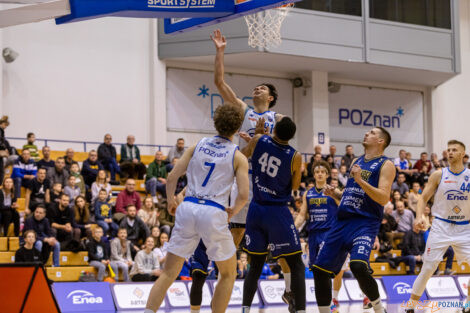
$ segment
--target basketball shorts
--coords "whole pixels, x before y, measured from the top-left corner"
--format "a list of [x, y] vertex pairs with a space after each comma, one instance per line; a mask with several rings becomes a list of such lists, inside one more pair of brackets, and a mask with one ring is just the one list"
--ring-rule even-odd
[[470, 224], [460, 225], [450, 223], [434, 218], [428, 239], [427, 239], [425, 251], [423, 255], [423, 261], [428, 262], [440, 262], [449, 246], [453, 248], [457, 262], [460, 264], [464, 262], [470, 265]]
[[[234, 216], [230, 219], [230, 223], [240, 226], [241, 225], [245, 225], [246, 223], [249, 206], [252, 199], [253, 194], [252, 189], [253, 188], [252, 183], [252, 177], [250, 173], [249, 178], [249, 197], [247, 202], [243, 208]], [[232, 188], [232, 189], [230, 197], [230, 205], [233, 206], [238, 193], [238, 186], [235, 179], [234, 185], [233, 183]], [[240, 227], [235, 227], [238, 228], [242, 228]]]
[[191, 275], [194, 271], [198, 271], [204, 274], [204, 275], [208, 275], [208, 268], [210, 261], [207, 255], [206, 251], [206, 247], [203, 242], [201, 239], [194, 253], [190, 258], [189, 261], [191, 265]]
[[370, 219], [363, 217], [354, 217], [354, 218], [335, 220], [322, 246], [319, 250], [317, 258], [314, 262], [313, 266], [333, 275], [339, 274], [346, 260], [349, 252], [350, 256], [350, 261], [360, 261], [366, 263], [369, 267], [369, 257], [377, 234], [381, 223], [374, 219]]
[[295, 254], [302, 253], [300, 243], [299, 235], [294, 223], [293, 218], [287, 206], [261, 205], [251, 201], [248, 213], [245, 233], [246, 245], [244, 250], [251, 254], [256, 254], [260, 255], [267, 254], [269, 250], [275, 259], [276, 258]]
[[215, 261], [224, 261], [232, 257], [236, 251], [232, 236], [229, 230], [227, 221], [228, 216], [223, 207], [215, 202], [188, 197], [176, 209], [175, 223], [169, 243], [168, 252], [186, 259], [193, 254], [201, 239], [206, 247], [206, 252], [209, 259]]
[[309, 256], [309, 264], [311, 267], [314, 263], [318, 255], [318, 252], [323, 244], [326, 238], [329, 229], [326, 229], [322, 230], [310, 231], [308, 236]]

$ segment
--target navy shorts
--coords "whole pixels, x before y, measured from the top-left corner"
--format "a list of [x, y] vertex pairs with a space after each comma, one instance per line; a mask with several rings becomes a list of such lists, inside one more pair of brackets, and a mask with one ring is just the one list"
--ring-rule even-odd
[[210, 261], [207, 255], [206, 251], [206, 247], [201, 239], [194, 253], [190, 258], [189, 261], [191, 265], [191, 273], [192, 275], [194, 271], [198, 271], [204, 274], [204, 275], [208, 275], [208, 268]]
[[360, 261], [366, 263], [369, 267], [369, 257], [380, 226], [380, 221], [363, 217], [354, 217], [348, 219], [336, 220], [327, 234], [326, 239], [318, 254], [313, 266], [334, 275], [339, 274], [349, 252], [351, 261]]
[[256, 254], [260, 255], [267, 254], [270, 250], [273, 258], [277, 258], [294, 254], [301, 253], [300, 241], [298, 232], [294, 224], [293, 218], [287, 206], [263, 205], [258, 204], [252, 201], [248, 211], [245, 234], [246, 246], [244, 250], [251, 254]]
[[314, 263], [318, 255], [318, 253], [322, 245], [326, 238], [329, 228], [324, 230], [310, 231], [308, 236], [309, 256], [309, 264], [311, 267]]

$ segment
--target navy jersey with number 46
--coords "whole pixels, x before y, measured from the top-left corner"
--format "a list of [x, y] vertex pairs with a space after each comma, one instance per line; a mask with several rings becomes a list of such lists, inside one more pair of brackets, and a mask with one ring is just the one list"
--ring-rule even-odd
[[285, 145], [278, 143], [269, 136], [265, 135], [258, 140], [252, 156], [252, 172], [253, 194], [253, 200], [258, 203], [263, 204], [273, 204], [286, 205], [291, 196], [292, 184], [292, 168], [293, 160], [296, 150], [289, 145]]

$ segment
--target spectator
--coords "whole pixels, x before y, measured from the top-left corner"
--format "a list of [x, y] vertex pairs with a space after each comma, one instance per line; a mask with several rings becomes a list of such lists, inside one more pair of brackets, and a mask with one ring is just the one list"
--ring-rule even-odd
[[440, 167], [449, 167], [448, 154], [447, 150], [443, 150], [442, 153], [442, 159], [439, 160], [439, 163]]
[[409, 188], [407, 184], [406, 183], [406, 178], [405, 173], [399, 173], [397, 179], [392, 185], [392, 190], [397, 190], [399, 191], [401, 196], [405, 198], [408, 198], [409, 190]]
[[146, 166], [141, 161], [140, 152], [138, 147], [134, 143], [136, 138], [132, 135], [127, 135], [127, 142], [125, 145], [121, 145], [121, 155], [120, 164], [121, 172], [124, 178], [132, 178], [143, 179], [146, 172]]
[[347, 145], [345, 149], [346, 154], [342, 157], [341, 164], [346, 166], [349, 172], [352, 162], [355, 158], [355, 156], [353, 152], [353, 148], [352, 145]]
[[347, 169], [346, 165], [341, 165], [339, 168], [338, 181], [342, 184], [340, 185], [346, 186], [347, 182], [349, 176], [347, 172]]
[[154, 238], [154, 242], [157, 243], [159, 242], [159, 238], [161, 233], [159, 228], [160, 227], [154, 226], [150, 229], [151, 235]]
[[96, 181], [96, 178], [99, 170], [104, 170], [104, 168], [102, 164], [98, 161], [98, 155], [96, 151], [95, 150], [91, 150], [88, 155], [88, 159], [83, 162], [82, 167], [81, 173], [84, 179], [87, 188], [91, 188], [92, 184]]
[[171, 148], [170, 149], [167, 157], [167, 161], [171, 164], [173, 160], [176, 156], [179, 160], [181, 158], [185, 151], [186, 150], [184, 146], [185, 142], [183, 138], [178, 138], [176, 144], [176, 145]]
[[70, 173], [71, 166], [74, 164], [77, 164], [78, 166], [78, 162], [73, 159], [74, 157], [74, 151], [72, 148], [68, 148], [66, 151], [66, 155], [64, 156], [65, 168], [67, 171], [68, 172]]
[[470, 166], [469, 161], [469, 155], [467, 154], [465, 154], [463, 158], [463, 163], [465, 168], [469, 168], [470, 167], [469, 164]]
[[80, 238], [85, 238], [83, 237], [91, 238], [92, 233], [91, 230], [91, 221], [89, 208], [84, 197], [80, 195], [75, 198], [74, 205], [74, 227], [80, 229]]
[[150, 229], [154, 226], [159, 226], [160, 224], [158, 219], [159, 215], [159, 213], [155, 206], [151, 197], [148, 196], [144, 199], [142, 208], [139, 210], [137, 215], [142, 219], [149, 229]]
[[427, 170], [426, 172], [428, 175], [432, 167], [431, 161], [429, 160], [428, 159], [428, 155], [426, 152], [422, 152], [420, 156], [420, 158], [415, 164], [413, 168], [418, 170], [418, 172], [423, 172], [423, 165], [427, 164]]
[[174, 227], [175, 223], [175, 217], [169, 213], [166, 206], [164, 206], [160, 211], [159, 221], [161, 226], [160, 229], [161, 231], [166, 233], [168, 235], [170, 234], [170, 230]]
[[50, 247], [46, 246], [42, 251], [37, 250], [34, 246], [36, 239], [36, 234], [34, 230], [28, 230], [24, 232], [24, 244], [21, 248], [16, 251], [15, 256], [15, 263], [25, 263], [23, 262], [32, 263], [40, 263], [45, 264], [49, 258], [50, 252]]
[[392, 232], [396, 231], [398, 225], [395, 219], [392, 215], [393, 209], [394, 208], [393, 204], [389, 202], [384, 207], [384, 214], [381, 225], [379, 229], [378, 237], [380, 244], [380, 250], [383, 252], [389, 251], [393, 245], [394, 233]]
[[[397, 228], [397, 235], [392, 239], [398, 238], [402, 238], [408, 231], [412, 230], [414, 221], [414, 217], [412, 212], [410, 210], [406, 209], [403, 201], [396, 201], [395, 206], [396, 210], [392, 212], [392, 215], [395, 219], [398, 225]], [[396, 249], [396, 245], [394, 245], [395, 250]]]
[[86, 189], [84, 179], [82, 175], [81, 176], [80, 171], [78, 163], [73, 163], [70, 168], [70, 172], [69, 170], [70, 176], [76, 177], [75, 178], [75, 186], [79, 188], [80, 190], [80, 194], [84, 196], [86, 192]]
[[44, 146], [42, 149], [43, 158], [37, 162], [37, 165], [38, 169], [43, 168], [47, 169], [46, 170], [47, 172], [48, 168], [50, 168], [55, 166], [55, 162], [50, 158], [51, 151], [49, 146]]
[[338, 179], [330, 178], [330, 182], [329, 185], [334, 188], [342, 188], [339, 184], [339, 183]]
[[108, 203], [107, 198], [108, 197], [106, 189], [101, 189], [97, 200], [94, 205], [95, 219], [96, 223], [102, 228], [105, 235], [107, 235], [110, 230], [110, 235], [113, 239], [117, 234], [118, 228], [119, 228], [117, 224], [113, 222], [112, 215], [112, 209], [110, 204]]
[[442, 272], [443, 271], [439, 271], [439, 268], [436, 269], [435, 276], [436, 274], [440, 275], [444, 274], [445, 275], [451, 275], [455, 274], [455, 271], [452, 270], [453, 261], [454, 257], [454, 251], [452, 247], [453, 246], [449, 246], [444, 255], [443, 254], [443, 259], [446, 259], [445, 268], [446, 269]]
[[109, 249], [106, 243], [102, 240], [103, 232], [102, 228], [98, 226], [93, 229], [92, 238], [87, 245], [89, 264], [94, 267], [98, 271], [97, 278], [98, 281], [103, 281], [104, 275], [109, 264], [114, 273], [118, 273], [118, 269], [116, 263], [110, 260], [110, 256]]
[[247, 254], [244, 252], [243, 251], [240, 255], [239, 259], [237, 262], [237, 279], [243, 279], [246, 277], [248, 270], [248, 263], [247, 258], [248, 260]]
[[412, 168], [412, 156], [411, 152], [406, 152], [406, 161], [407, 159], [409, 166], [408, 164], [408, 168]]
[[131, 268], [133, 264], [131, 253], [131, 242], [127, 238], [127, 228], [119, 228], [117, 234], [117, 238], [114, 238], [111, 242], [111, 261], [114, 261], [116, 264], [118, 269], [121, 269], [123, 276], [123, 280], [126, 282], [130, 281], [129, 276], [129, 268]]
[[329, 150], [329, 154], [324, 157], [324, 160], [327, 161], [328, 157], [331, 157], [332, 159], [332, 164], [334, 164], [334, 166], [332, 167], [339, 169], [341, 164], [341, 157], [337, 156], [336, 153], [337, 150], [335, 145], [330, 145]]
[[51, 222], [52, 220], [54, 215], [54, 211], [56, 207], [59, 203], [60, 201], [60, 197], [62, 194], [62, 185], [59, 183], [55, 183], [52, 188], [52, 190], [50, 193], [50, 203], [46, 206], [47, 210], [47, 217]]
[[31, 132], [27, 134], [27, 144], [23, 145], [23, 150], [29, 150], [31, 158], [32, 159], [36, 162], [40, 161], [39, 160], [39, 155], [37, 146], [34, 144], [35, 140], [35, 134]]
[[119, 183], [116, 182], [116, 174], [120, 172], [120, 168], [117, 162], [116, 157], [117, 156], [115, 147], [111, 144], [112, 140], [112, 136], [110, 134], [106, 134], [104, 138], [104, 143], [100, 144], [98, 148], [98, 159], [106, 170], [110, 171], [111, 179], [110, 183], [118, 185]]
[[405, 150], [401, 149], [399, 152], [399, 157], [395, 158], [394, 163], [395, 166], [399, 174], [400, 173], [404, 173], [408, 181], [412, 178], [411, 177], [418, 171], [415, 169], [411, 169], [411, 166], [409, 162], [406, 157], [407, 154]]
[[50, 202], [50, 188], [51, 188], [49, 180], [46, 177], [46, 168], [39, 168], [37, 172], [37, 176], [32, 180], [26, 192], [25, 199], [25, 211], [26, 215], [30, 215], [32, 211], [36, 208], [36, 206], [40, 204], [45, 205]]
[[156, 248], [154, 249], [154, 253], [156, 256], [159, 262], [162, 269], [164, 268], [164, 263], [165, 265], [167, 253], [169, 236], [164, 232], [162, 232], [159, 237]]
[[155, 245], [154, 241], [152, 237], [148, 237], [145, 241], [145, 248], [141, 251], [138, 252], [135, 258], [135, 262], [130, 274], [132, 281], [136, 282], [141, 281], [155, 281], [160, 276], [161, 272], [160, 265], [157, 258], [152, 251]]
[[431, 213], [431, 209], [427, 204], [424, 210], [423, 216], [424, 220], [424, 231], [427, 231], [431, 227], [433, 219], [433, 217]]
[[159, 202], [156, 194], [157, 191], [161, 193], [165, 198], [166, 190], [166, 186], [167, 170], [163, 160], [164, 157], [161, 151], [156, 151], [155, 158], [153, 162], [149, 164], [145, 181], [146, 188], [147, 192], [151, 194], [155, 203]]
[[308, 165], [308, 175], [309, 177], [313, 177], [313, 170], [312, 168], [313, 164], [322, 160], [322, 156], [321, 153], [314, 153], [314, 154], [311, 159], [309, 164]]
[[70, 199], [70, 202], [69, 207], [73, 208], [72, 207], [74, 206], [74, 202], [76, 197], [81, 195], [80, 190], [80, 189], [75, 183], [75, 177], [73, 176], [69, 176], [67, 185], [64, 188], [64, 194], [68, 195]]
[[428, 174], [431, 174], [435, 171], [441, 168], [441, 166], [440, 162], [436, 153], [431, 153], [431, 163], [432, 167]]
[[109, 179], [105, 170], [99, 170], [96, 180], [91, 186], [91, 190], [92, 198], [91, 203], [94, 205], [95, 202], [98, 198], [99, 191], [102, 189], [105, 189], [107, 193], [107, 200], [109, 200], [112, 190], [112, 188], [108, 181], [109, 181]]
[[53, 212], [53, 216], [51, 226], [56, 235], [55, 236], [61, 245], [61, 250], [68, 250], [70, 244], [72, 240], [79, 241], [80, 239], [81, 232], [79, 228], [74, 228], [74, 214], [73, 210], [69, 206], [70, 197], [65, 194], [62, 194], [59, 199], [60, 199]]
[[392, 193], [392, 197], [391, 202], [394, 206], [394, 210], [396, 208], [395, 206], [397, 201], [403, 201], [403, 198], [398, 190], [393, 190]]
[[14, 223], [14, 236], [18, 237], [20, 229], [20, 217], [17, 208], [18, 208], [17, 199], [14, 194], [14, 188], [12, 179], [8, 177], [4, 179], [0, 193], [0, 220], [3, 227], [3, 236], [7, 236], [10, 223]]
[[336, 186], [340, 189], [342, 189], [346, 186], [342, 184], [341, 184], [339, 180], [339, 170], [336, 168], [331, 168], [330, 178], [329, 176], [328, 181], [328, 183], [331, 183], [332, 180], [334, 180], [338, 181], [338, 186]]
[[428, 181], [430, 175], [428, 170], [428, 166], [427, 164], [423, 164], [422, 169], [418, 174], [416, 178], [416, 181], [419, 182], [420, 185], [424, 187], [425, 185]]
[[261, 275], [260, 274], [260, 279], [274, 280], [279, 279], [279, 274], [275, 274], [271, 269], [271, 267], [267, 264], [265, 263], [263, 267]]
[[413, 182], [412, 185], [412, 189], [408, 196], [408, 206], [411, 211], [416, 215], [418, 201], [421, 196], [420, 191], [420, 186], [419, 182]]
[[36, 176], [37, 170], [36, 164], [34, 162], [30, 157], [30, 153], [29, 150], [23, 150], [21, 157], [16, 160], [13, 167], [13, 171], [11, 176], [14, 180], [15, 192], [15, 197], [20, 199], [21, 195], [21, 187], [28, 188], [31, 182], [34, 178]]
[[113, 217], [116, 221], [120, 221], [124, 217], [126, 213], [126, 207], [131, 204], [135, 206], [138, 211], [141, 207], [141, 201], [140, 196], [135, 190], [135, 180], [130, 178], [126, 180], [125, 189], [120, 192], [117, 197], [116, 204], [116, 212]]
[[68, 171], [65, 168], [65, 161], [63, 157], [58, 157], [55, 162], [55, 166], [51, 168], [48, 169], [47, 173], [47, 177], [51, 184], [60, 183], [64, 188], [67, 184], [67, 183], [69, 175]]
[[[50, 251], [51, 247], [53, 248], [53, 267], [59, 267], [60, 251], [60, 244], [52, 234], [52, 232], [49, 221], [46, 217], [46, 210], [43, 204], [39, 204], [34, 211], [33, 216], [26, 219], [24, 224], [23, 233], [26, 233], [27, 230], [34, 230], [37, 235], [37, 239], [34, 246], [37, 250], [42, 252], [43, 248]], [[43, 247], [46, 243], [49, 247]]]
[[127, 228], [128, 238], [132, 243], [135, 251], [139, 251], [139, 244], [143, 243], [146, 238], [150, 236], [150, 232], [148, 228], [145, 224], [137, 215], [136, 205], [130, 204], [126, 206], [127, 215], [121, 222], [119, 227]]
[[[175, 193], [178, 194], [186, 187], [187, 183], [187, 177], [184, 173], [184, 175], [178, 178], [176, 189]], [[179, 159], [176, 157], [174, 157], [172, 163], [173, 167]]]
[[425, 243], [423, 233], [420, 229], [420, 225], [416, 223], [412, 225], [412, 229], [408, 230], [405, 235], [403, 239], [402, 257], [398, 259], [410, 267], [406, 274], [414, 275], [415, 271], [416, 263], [422, 263], [422, 256], [425, 250]]

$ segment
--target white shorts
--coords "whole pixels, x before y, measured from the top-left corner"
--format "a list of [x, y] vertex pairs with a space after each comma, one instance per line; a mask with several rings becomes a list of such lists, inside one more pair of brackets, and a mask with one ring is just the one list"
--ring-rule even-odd
[[[245, 206], [240, 210], [238, 214], [234, 215], [230, 220], [231, 223], [242, 224], [246, 224], [246, 220], [248, 212], [249, 206], [251, 202], [253, 195], [252, 188], [253, 188], [251, 179], [251, 175], [249, 175], [249, 197], [247, 202]], [[235, 179], [234, 185], [233, 183], [232, 188], [230, 199], [230, 205], [233, 206], [238, 193], [238, 186]]]
[[423, 256], [423, 261], [430, 262], [438, 262], [442, 261], [443, 257], [449, 246], [452, 246], [457, 260], [459, 264], [465, 262], [470, 265], [470, 224], [464, 225], [458, 225], [449, 223], [435, 218], [433, 221], [429, 236], [426, 245], [425, 252]]
[[186, 259], [190, 257], [194, 252], [201, 238], [207, 249], [208, 258], [213, 261], [225, 261], [232, 257], [236, 251], [232, 236], [229, 230], [227, 221], [228, 217], [227, 213], [219, 208], [213, 206], [184, 201], [178, 207], [176, 211], [175, 223], [168, 246], [168, 252]]

